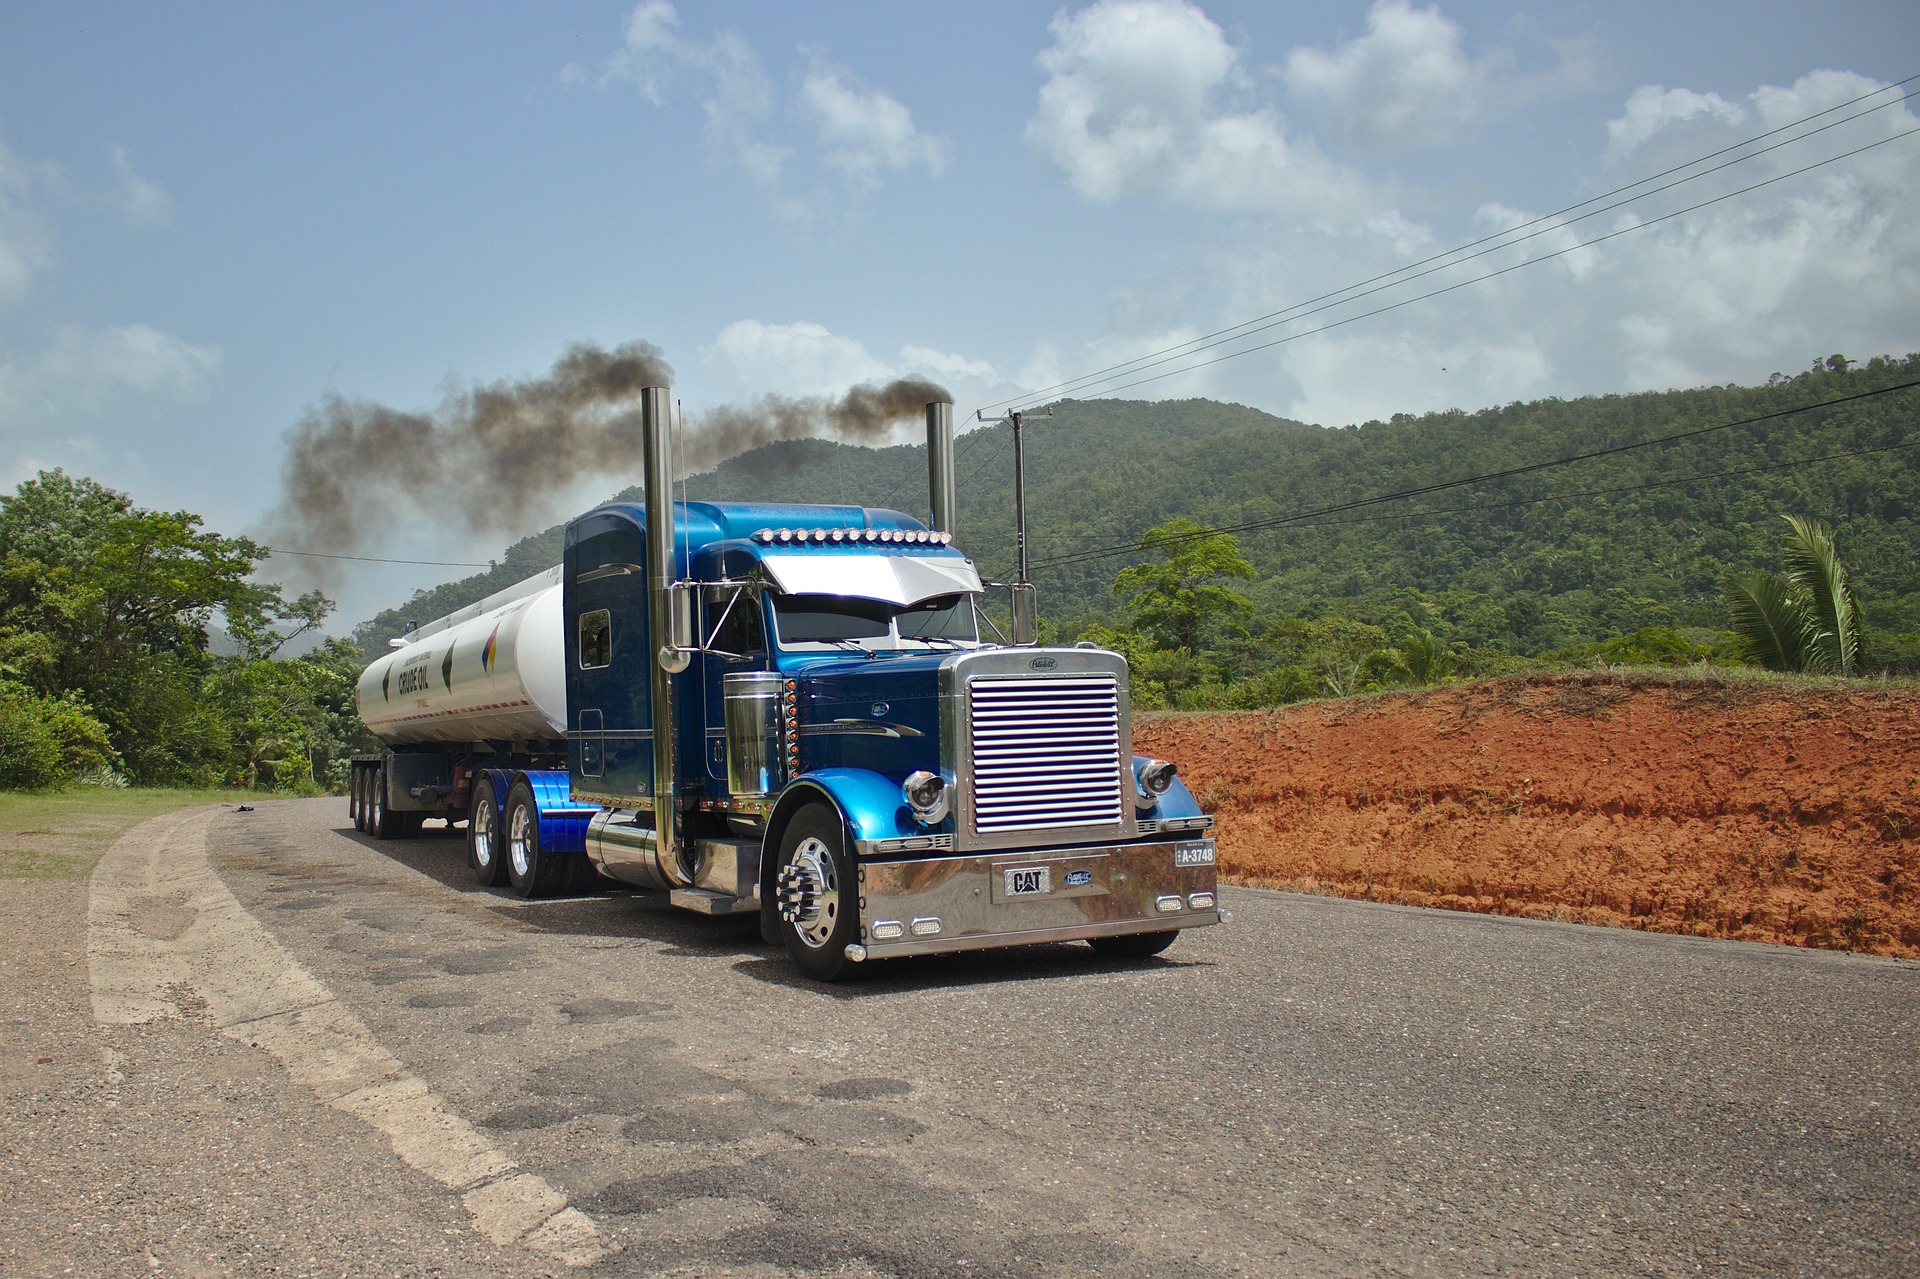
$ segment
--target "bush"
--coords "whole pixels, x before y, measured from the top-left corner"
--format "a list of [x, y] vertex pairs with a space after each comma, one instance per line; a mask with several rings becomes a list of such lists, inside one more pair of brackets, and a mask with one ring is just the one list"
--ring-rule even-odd
[[0, 681], [0, 789], [42, 789], [69, 784], [84, 775], [114, 776], [117, 762], [106, 729], [78, 699], [43, 697], [16, 683]]
[[1675, 629], [1649, 625], [1627, 635], [1615, 636], [1585, 647], [1577, 656], [1611, 665], [1687, 665], [1710, 659], [1714, 654], [1712, 647], [1695, 644]]

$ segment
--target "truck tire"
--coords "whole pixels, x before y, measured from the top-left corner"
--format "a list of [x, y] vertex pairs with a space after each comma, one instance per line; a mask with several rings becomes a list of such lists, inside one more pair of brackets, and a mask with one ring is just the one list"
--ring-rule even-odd
[[1122, 959], [1142, 959], [1162, 953], [1178, 938], [1178, 929], [1158, 932], [1139, 933], [1088, 939], [1089, 943], [1096, 952], [1104, 957]]
[[361, 801], [361, 768], [356, 764], [350, 767], [348, 794], [350, 823], [357, 830], [364, 829], [360, 811]]
[[529, 784], [522, 778], [510, 788], [505, 808], [503, 848], [509, 882], [517, 895], [530, 899], [548, 896], [557, 891], [567, 878], [567, 861], [562, 857], [546, 853], [540, 847], [540, 822], [538, 806]]
[[368, 833], [379, 839], [386, 840], [400, 837], [398, 815], [386, 804], [384, 767], [376, 767], [370, 771], [368, 782], [369, 798], [367, 807], [368, 821]]
[[491, 778], [482, 777], [472, 788], [472, 803], [468, 823], [468, 863], [478, 884], [487, 887], [497, 887], [507, 882], [506, 862], [502, 850], [502, 831]]
[[801, 808], [783, 831], [773, 877], [774, 902], [781, 937], [791, 958], [805, 975], [819, 981], [836, 981], [848, 977], [857, 966], [845, 955], [845, 947], [859, 937], [858, 878], [841, 819], [833, 809], [816, 803]]

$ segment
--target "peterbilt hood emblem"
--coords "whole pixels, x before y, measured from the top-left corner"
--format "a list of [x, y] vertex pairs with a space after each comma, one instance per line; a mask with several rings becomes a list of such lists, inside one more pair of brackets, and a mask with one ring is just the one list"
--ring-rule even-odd
[[1057, 659], [1049, 656], [1040, 656], [1030, 660], [1029, 665], [1032, 670], [1051, 670], [1057, 667]]

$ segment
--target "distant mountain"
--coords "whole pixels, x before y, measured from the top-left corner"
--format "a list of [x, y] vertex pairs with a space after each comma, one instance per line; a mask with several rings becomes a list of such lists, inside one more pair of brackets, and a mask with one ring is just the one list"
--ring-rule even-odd
[[[1920, 355], [1774, 377], [1768, 384], [1527, 402], [1471, 413], [1455, 410], [1329, 430], [1210, 400], [1065, 402], [1025, 428], [1031, 554], [1044, 617], [1063, 633], [1122, 614], [1110, 586], [1127, 555], [1054, 561], [1133, 544], [1145, 530], [1180, 515], [1214, 527], [1262, 525], [1237, 534], [1259, 577], [1246, 587], [1263, 617], [1347, 617], [1391, 627], [1417, 626], [1452, 644], [1534, 655], [1651, 625], [1714, 630], [1725, 624], [1719, 584], [1730, 571], [1778, 565], [1783, 513], [1828, 521], [1866, 609], [1875, 656], [1903, 670], [1920, 664], [1920, 390], [1893, 391], [1826, 409], [1733, 426], [1727, 424], [1920, 379]], [[807, 439], [761, 447], [687, 483], [693, 498], [858, 503], [926, 515], [924, 448], [869, 449]], [[960, 437], [958, 538], [990, 577], [1010, 574], [1012, 562], [1012, 430], [999, 424]], [[431, 619], [559, 561], [562, 526], [516, 543], [494, 571], [436, 588], [355, 628], [363, 649], [378, 649], [409, 620]], [[1373, 498], [1722, 425], [1687, 439], [1377, 505], [1352, 505]]]

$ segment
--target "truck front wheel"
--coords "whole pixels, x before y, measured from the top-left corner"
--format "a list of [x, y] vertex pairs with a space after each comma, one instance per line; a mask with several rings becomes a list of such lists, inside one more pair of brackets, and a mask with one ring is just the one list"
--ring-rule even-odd
[[843, 824], [835, 812], [821, 804], [809, 804], [796, 813], [782, 835], [773, 881], [774, 903], [784, 944], [797, 966], [809, 977], [823, 981], [841, 980], [856, 966], [845, 955], [846, 946], [858, 937], [859, 923], [857, 871], [848, 852]]
[[543, 851], [540, 845], [540, 819], [538, 807], [530, 785], [523, 779], [515, 782], [510, 789], [504, 815], [504, 847], [507, 876], [515, 894], [528, 899], [548, 896], [557, 891], [567, 878], [566, 860]]
[[477, 883], [487, 887], [497, 887], [507, 881], [506, 863], [502, 853], [500, 823], [491, 779], [483, 777], [472, 787], [472, 805], [468, 822], [468, 861]]

